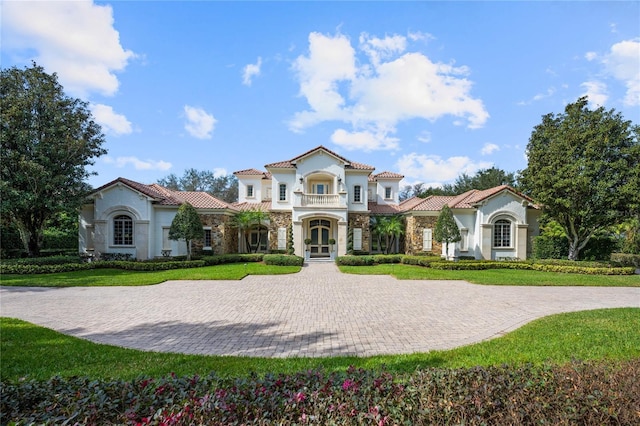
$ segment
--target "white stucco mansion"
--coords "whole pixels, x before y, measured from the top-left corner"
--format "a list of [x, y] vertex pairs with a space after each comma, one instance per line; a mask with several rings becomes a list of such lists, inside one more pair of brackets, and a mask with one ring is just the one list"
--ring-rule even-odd
[[349, 241], [355, 251], [380, 252], [382, 248], [370, 229], [370, 217], [380, 215], [401, 215], [406, 231], [394, 249], [409, 254], [421, 252], [444, 254], [442, 246], [433, 240], [433, 230], [440, 211], [445, 204], [451, 208], [462, 235], [462, 241], [449, 246], [449, 256], [467, 256], [481, 259], [526, 258], [531, 249], [531, 238], [539, 233], [538, 222], [539, 210], [532, 200], [508, 186], [501, 186], [481, 191], [473, 190], [457, 196], [432, 196], [425, 198], [412, 198], [399, 202], [399, 186], [403, 175], [386, 171], [375, 173], [375, 167], [349, 160], [320, 145], [291, 159], [268, 164], [261, 170], [251, 168], [234, 172], [239, 182], [239, 200], [234, 203], [226, 203], [203, 192], [172, 191], [157, 184], [144, 185], [121, 177], [96, 189], [83, 207], [80, 217], [79, 244], [81, 253], [128, 253], [140, 260], [161, 256], [185, 255], [186, 245], [168, 239], [168, 231], [179, 206], [187, 201], [199, 211], [203, 224], [203, 237], [197, 249], [214, 254], [248, 252], [245, 240], [232, 222], [233, 216], [244, 210], [262, 210], [269, 216], [267, 221], [250, 232], [250, 244], [259, 251], [284, 251], [287, 247], [289, 228], [293, 231], [294, 252], [302, 257], [308, 249], [311, 257], [327, 257], [346, 254]]

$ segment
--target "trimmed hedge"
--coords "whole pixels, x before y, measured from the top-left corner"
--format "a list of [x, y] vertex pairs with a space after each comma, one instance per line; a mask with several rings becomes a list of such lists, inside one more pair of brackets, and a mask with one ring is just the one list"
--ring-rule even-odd
[[262, 253], [248, 253], [246, 254], [230, 254], [210, 256], [203, 256], [202, 259], [205, 262], [206, 266], [212, 266], [216, 265], [233, 263], [254, 262], [262, 262], [265, 255]]
[[631, 267], [640, 268], [640, 254], [613, 253], [611, 256], [611, 262], [617, 265]]
[[269, 265], [286, 266], [303, 266], [304, 262], [304, 258], [299, 256], [280, 254], [266, 254], [263, 259], [265, 264]]
[[575, 363], [563, 365], [479, 367], [459, 369], [430, 368], [402, 375], [351, 368], [344, 372], [328, 373], [313, 370], [287, 375], [251, 376], [247, 378], [221, 378], [212, 373], [208, 376], [149, 378], [140, 377], [131, 381], [113, 380], [96, 380], [80, 377], [65, 379], [56, 377], [46, 381], [0, 382], [0, 410], [3, 424], [93, 424], [182, 425], [202, 424], [287, 425], [295, 424], [378, 425], [410, 424], [415, 425], [452, 424], [478, 425], [491, 424], [569, 424], [592, 425], [615, 424], [627, 425], [638, 424], [640, 401], [640, 358], [628, 361]]

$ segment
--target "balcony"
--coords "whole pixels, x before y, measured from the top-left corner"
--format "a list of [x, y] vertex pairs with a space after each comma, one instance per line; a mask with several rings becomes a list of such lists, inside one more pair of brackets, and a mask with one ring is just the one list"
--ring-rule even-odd
[[345, 208], [347, 205], [346, 193], [334, 194], [310, 194], [299, 192], [295, 192], [295, 201], [294, 205], [298, 207], [327, 208]]

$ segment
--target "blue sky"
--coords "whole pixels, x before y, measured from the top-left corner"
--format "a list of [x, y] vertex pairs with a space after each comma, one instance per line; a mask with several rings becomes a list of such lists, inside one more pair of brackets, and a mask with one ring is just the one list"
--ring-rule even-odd
[[321, 144], [352, 160], [406, 175], [404, 183], [442, 184], [453, 181], [458, 175], [493, 166], [512, 172], [526, 167], [525, 149], [532, 130], [544, 114], [562, 112], [565, 105], [587, 94], [592, 104], [613, 108], [635, 124], [640, 124], [640, 2], [242, 2], [62, 1], [56, 2], [2, 1], [1, 67], [26, 66], [33, 60], [50, 72], [56, 72], [67, 93], [89, 102], [96, 120], [103, 126], [108, 154], [97, 159], [89, 183], [97, 187], [119, 176], [150, 184], [172, 172], [180, 176], [188, 167], [224, 174], [291, 158]]

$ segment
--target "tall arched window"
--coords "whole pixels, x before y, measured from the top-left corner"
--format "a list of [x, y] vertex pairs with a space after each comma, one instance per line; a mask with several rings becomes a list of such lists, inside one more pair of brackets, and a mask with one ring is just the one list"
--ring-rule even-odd
[[117, 215], [113, 220], [113, 245], [133, 245], [133, 222], [132, 218], [126, 215]]
[[493, 247], [511, 247], [511, 222], [505, 219], [501, 219], [494, 222], [493, 237]]

